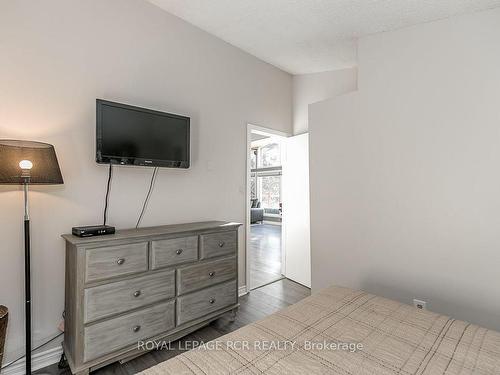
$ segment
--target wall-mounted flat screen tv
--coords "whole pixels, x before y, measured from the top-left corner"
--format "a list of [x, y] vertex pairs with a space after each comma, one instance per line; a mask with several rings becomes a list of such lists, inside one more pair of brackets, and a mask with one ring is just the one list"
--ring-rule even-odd
[[96, 104], [96, 162], [103, 164], [112, 164], [163, 167], [180, 168], [190, 168], [190, 118], [183, 116], [97, 99]]

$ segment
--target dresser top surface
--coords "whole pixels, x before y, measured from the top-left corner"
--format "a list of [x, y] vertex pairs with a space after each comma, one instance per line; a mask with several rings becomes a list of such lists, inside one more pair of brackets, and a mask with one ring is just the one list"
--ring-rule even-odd
[[62, 237], [68, 242], [74, 245], [83, 245], [104, 242], [128, 239], [143, 238], [154, 236], [186, 233], [209, 230], [233, 230], [238, 228], [241, 224], [236, 222], [216, 221], [206, 221], [204, 222], [199, 222], [148, 227], [116, 230], [115, 234], [98, 236], [84, 237], [79, 237], [72, 234], [63, 234]]

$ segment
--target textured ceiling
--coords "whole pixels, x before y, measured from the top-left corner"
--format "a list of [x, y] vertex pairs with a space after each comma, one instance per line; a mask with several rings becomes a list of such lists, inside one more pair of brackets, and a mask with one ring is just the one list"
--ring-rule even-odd
[[148, 0], [161, 8], [273, 65], [293, 74], [312, 73], [348, 67], [356, 65], [356, 39], [365, 35], [391, 30], [461, 14], [484, 10], [500, 6], [500, 0]]

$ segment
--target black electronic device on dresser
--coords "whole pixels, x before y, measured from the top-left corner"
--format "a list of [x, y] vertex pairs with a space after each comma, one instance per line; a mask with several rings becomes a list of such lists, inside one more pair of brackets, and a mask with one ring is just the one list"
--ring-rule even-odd
[[101, 235], [114, 234], [115, 232], [115, 227], [107, 225], [93, 225], [91, 226], [85, 226], [73, 227], [72, 230], [72, 234], [79, 237], [86, 237], [97, 236]]

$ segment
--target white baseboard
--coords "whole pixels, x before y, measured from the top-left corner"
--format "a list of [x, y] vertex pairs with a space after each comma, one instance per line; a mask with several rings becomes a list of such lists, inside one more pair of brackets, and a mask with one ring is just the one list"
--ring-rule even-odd
[[238, 288], [238, 293], [239, 297], [240, 297], [247, 294], [248, 292], [247, 288], [246, 286], [242, 286]]
[[[62, 352], [62, 347], [57, 347], [41, 352], [32, 355], [32, 370], [34, 371], [59, 362]], [[24, 358], [14, 364], [0, 371], [0, 375], [21, 375], [25, 374], [25, 360]]]
[[[40, 369], [53, 364], [59, 362], [62, 352], [62, 347], [57, 347], [32, 355], [32, 367], [33, 371]], [[25, 360], [23, 359], [5, 369], [0, 371], [0, 375], [23, 375], [25, 372]], [[248, 293], [247, 286], [242, 286], [238, 288], [238, 294], [240, 297]]]

